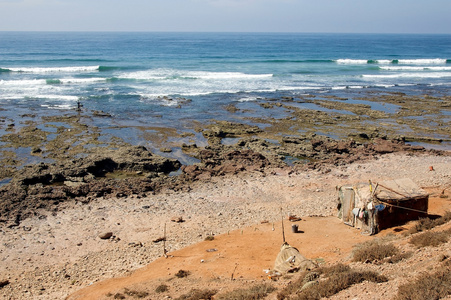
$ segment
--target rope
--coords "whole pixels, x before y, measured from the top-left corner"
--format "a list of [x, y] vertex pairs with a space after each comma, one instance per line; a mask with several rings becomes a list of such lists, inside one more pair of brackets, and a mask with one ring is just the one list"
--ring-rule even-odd
[[392, 204], [391, 204], [378, 200], [378, 202], [382, 203], [382, 204], [394, 207], [403, 209], [413, 211], [422, 213], [427, 214], [427, 211], [416, 210], [416, 209], [404, 207]]
[[383, 185], [379, 184], [380, 186], [388, 190], [401, 196], [405, 198], [407, 198], [409, 197], [396, 191]]

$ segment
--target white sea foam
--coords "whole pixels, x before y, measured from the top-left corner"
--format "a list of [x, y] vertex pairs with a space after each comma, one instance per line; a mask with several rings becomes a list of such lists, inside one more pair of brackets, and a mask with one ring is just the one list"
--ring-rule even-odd
[[442, 78], [451, 77], [451, 73], [449, 72], [428, 72], [420, 73], [417, 72], [413, 73], [407, 73], [387, 74], [373, 75], [365, 74], [367, 75], [362, 75], [363, 78]]
[[140, 95], [140, 101], [143, 102], [154, 102], [160, 104], [158, 105], [168, 106], [170, 107], [177, 106], [182, 102], [186, 100], [187, 99], [182, 98], [172, 97], [168, 97], [169, 95], [146, 94], [145, 94], [141, 94], [143, 95]]
[[381, 64], [391, 64], [392, 62], [392, 60], [375, 60], [376, 63]]
[[59, 79], [60, 82], [64, 84], [87, 84], [101, 82], [105, 82], [106, 80], [106, 78], [102, 78], [98, 77], [96, 78], [71, 78]]
[[26, 98], [41, 99], [55, 100], [70, 101], [78, 101], [79, 99], [79, 97], [78, 96], [66, 95], [34, 95]]
[[381, 70], [398, 71], [420, 71], [424, 70], [439, 71], [451, 71], [451, 67], [447, 66], [383, 66], [379, 67]]
[[446, 64], [447, 60], [445, 59], [435, 58], [437, 59], [400, 59], [398, 60], [398, 64], [418, 64], [422, 65], [427, 64]]
[[126, 73], [119, 75], [118, 78], [126, 79], [149, 80], [169, 80], [192, 79], [212, 80], [235, 79], [248, 79], [271, 78], [274, 74], [249, 74], [238, 72], [219, 72], [197, 71], [189, 71], [169, 69], [156, 69], [154, 70], [149, 70]]
[[5, 100], [27, 100], [31, 99], [50, 100], [68, 101], [70, 102], [77, 101], [80, 99], [78, 96], [66, 95], [48, 95], [40, 94], [36, 95], [22, 94], [2, 94], [4, 95], [0, 95], [0, 99]]
[[258, 98], [254, 96], [249, 96], [247, 97], [243, 97], [239, 99], [238, 98], [238, 102], [249, 102], [258, 100]]
[[98, 71], [100, 66], [73, 66], [69, 67], [35, 67], [3, 68], [2, 66], [2, 69], [6, 69], [11, 71], [13, 72], [34, 73], [40, 74], [45, 73], [60, 73], [65, 72], [69, 73], [78, 72], [91, 72]]
[[51, 109], [73, 109], [75, 106], [74, 105], [66, 104], [48, 105], [50, 104], [42, 104], [41, 107], [45, 107]]
[[312, 86], [284, 86], [276, 89], [276, 91], [282, 91], [299, 90], [316, 90], [321, 89], [324, 87]]
[[434, 59], [400, 59], [396, 60], [382, 59], [377, 60], [355, 59], [338, 59], [337, 58], [336, 63], [341, 64], [358, 65], [372, 63], [382, 64], [386, 64], [419, 65], [430, 65], [445, 64], [447, 63], [447, 59], [436, 58]]
[[194, 73], [187, 77], [190, 77], [194, 75], [195, 78], [204, 79], [215, 79], [213, 80], [220, 79], [255, 79], [266, 78], [270, 78], [274, 75], [272, 74], [248, 74], [236, 72], [192, 72]]
[[30, 80], [0, 80], [0, 86], [29, 86], [44, 85], [46, 84], [46, 80], [44, 79], [34, 79]]
[[367, 64], [368, 62], [368, 60], [358, 59], [339, 59], [335, 61], [339, 64], [353, 64], [351, 65], [360, 64]]

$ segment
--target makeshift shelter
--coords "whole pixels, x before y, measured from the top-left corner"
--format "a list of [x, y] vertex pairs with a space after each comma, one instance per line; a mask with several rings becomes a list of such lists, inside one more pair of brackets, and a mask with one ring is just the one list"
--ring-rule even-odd
[[371, 235], [376, 233], [380, 230], [405, 223], [412, 220], [427, 216], [429, 195], [415, 184], [411, 179], [406, 178], [394, 180], [381, 181], [377, 183], [368, 182], [338, 187], [339, 212], [338, 217], [342, 219], [344, 223], [362, 230], [362, 233]]

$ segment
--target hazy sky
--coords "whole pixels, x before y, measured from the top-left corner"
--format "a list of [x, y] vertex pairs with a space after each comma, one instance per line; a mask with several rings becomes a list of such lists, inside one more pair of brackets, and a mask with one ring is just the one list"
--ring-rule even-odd
[[0, 0], [0, 31], [20, 30], [25, 31], [35, 30], [54, 31], [196, 31], [269, 32], [351, 32], [374, 33], [451, 33], [451, 0]]

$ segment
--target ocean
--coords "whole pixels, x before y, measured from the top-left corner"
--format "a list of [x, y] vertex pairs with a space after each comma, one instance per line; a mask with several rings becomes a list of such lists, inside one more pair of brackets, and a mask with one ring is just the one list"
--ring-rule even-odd
[[[251, 33], [174, 33], [132, 32], [0, 32], [0, 104], [3, 109], [0, 116], [14, 122], [15, 117], [31, 111], [39, 115], [57, 115], [76, 108], [79, 101], [84, 109], [102, 111], [114, 117], [110, 120], [94, 121], [106, 131], [113, 126], [138, 126], [171, 127], [182, 132], [186, 122], [207, 122], [213, 119], [240, 121], [253, 115], [227, 113], [222, 107], [233, 104], [245, 110], [262, 99], [286, 97], [309, 94], [333, 94], [339, 96], [354, 91], [398, 92], [418, 95], [427, 94], [450, 95], [451, 85], [451, 35], [359, 34]], [[133, 134], [117, 134], [133, 144], [139, 144], [140, 137]], [[263, 110], [253, 112], [257, 116], [284, 117], [283, 112], [279, 115]], [[0, 135], [5, 134], [5, 128], [0, 128]]]

